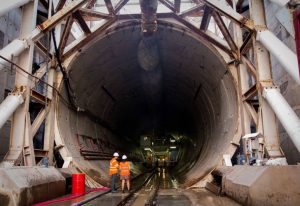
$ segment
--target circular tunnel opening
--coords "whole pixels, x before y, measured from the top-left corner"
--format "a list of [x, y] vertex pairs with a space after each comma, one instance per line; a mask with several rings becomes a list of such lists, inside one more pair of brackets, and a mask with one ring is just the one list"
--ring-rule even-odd
[[[79, 165], [86, 170], [102, 173], [102, 177], [105, 182], [107, 167], [98, 162], [86, 160], [80, 156], [78, 150], [84, 145], [78, 135], [101, 138], [126, 152], [134, 151], [134, 155], [140, 155], [140, 159], [158, 164], [162, 161], [169, 165], [173, 175], [177, 177], [183, 185], [192, 185], [209, 173], [220, 161], [227, 149], [237, 129], [238, 121], [238, 108], [236, 91], [233, 79], [224, 61], [215, 48], [210, 45], [202, 39], [178, 25], [167, 23], [159, 23], [157, 32], [150, 38], [144, 39], [141, 34], [140, 25], [127, 23], [113, 28], [82, 49], [72, 60], [68, 67], [70, 84], [76, 98], [76, 103], [84, 112], [71, 112], [61, 103], [58, 109], [58, 115], [59, 127], [67, 148]], [[92, 140], [96, 144], [102, 144], [103, 141]], [[95, 123], [91, 123], [89, 119], [93, 119]]]

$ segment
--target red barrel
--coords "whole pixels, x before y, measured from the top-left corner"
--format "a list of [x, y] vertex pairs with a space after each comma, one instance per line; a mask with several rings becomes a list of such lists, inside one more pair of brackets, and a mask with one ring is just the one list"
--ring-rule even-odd
[[72, 194], [84, 194], [85, 192], [85, 174], [81, 173], [77, 173], [79, 174], [72, 174]]

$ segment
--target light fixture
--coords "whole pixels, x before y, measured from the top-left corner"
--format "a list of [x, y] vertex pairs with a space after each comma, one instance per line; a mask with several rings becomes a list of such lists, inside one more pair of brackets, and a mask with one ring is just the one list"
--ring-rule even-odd
[[170, 149], [176, 149], [176, 146], [170, 146]]

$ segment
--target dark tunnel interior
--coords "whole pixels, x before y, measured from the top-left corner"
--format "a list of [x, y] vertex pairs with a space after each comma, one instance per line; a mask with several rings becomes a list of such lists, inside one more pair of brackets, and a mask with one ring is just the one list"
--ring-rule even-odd
[[[76, 98], [76, 103], [80, 110], [84, 110], [83, 115], [74, 114], [70, 111], [66, 112], [62, 103], [59, 112], [59, 126], [65, 141], [71, 140], [75, 133], [82, 133], [100, 138], [113, 142], [125, 151], [138, 151], [145, 161], [168, 161], [173, 165], [172, 170], [173, 174], [191, 185], [207, 175], [220, 161], [236, 131], [238, 123], [238, 111], [237, 96], [233, 79], [223, 59], [216, 49], [192, 33], [185, 30], [178, 25], [167, 23], [159, 24], [157, 33], [150, 37], [142, 37], [139, 25], [127, 23], [123, 25], [112, 28], [80, 51], [72, 60], [68, 67], [71, 88]], [[87, 120], [83, 120], [86, 113], [91, 114], [95, 118], [96, 126], [90, 126]], [[76, 148], [75, 143], [69, 143], [68, 149]], [[87, 165], [88, 163], [82, 163], [83, 167], [99, 167]], [[85, 161], [80, 160], [80, 155], [78, 155], [78, 165]], [[102, 132], [107, 129], [111, 132]]]

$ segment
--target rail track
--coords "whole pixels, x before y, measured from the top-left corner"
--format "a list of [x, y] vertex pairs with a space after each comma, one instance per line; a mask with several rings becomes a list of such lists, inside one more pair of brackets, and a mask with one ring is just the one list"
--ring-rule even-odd
[[155, 205], [155, 200], [157, 193], [159, 189], [160, 182], [160, 178], [156, 170], [152, 170], [151, 172], [147, 172], [140, 175], [133, 179], [132, 182], [134, 185], [133, 189], [128, 193], [114, 193], [112, 194], [110, 190], [107, 191], [96, 195], [82, 201], [72, 204], [72, 206], [80, 206], [97, 205], [100, 201], [102, 205], [105, 205], [105, 202], [100, 200], [104, 199], [102, 200], [109, 198], [113, 200], [109, 203], [109, 205], [120, 206], [125, 206], [134, 205], [135, 199], [137, 199], [140, 195], [139, 193], [142, 191], [151, 191], [149, 192], [142, 192], [147, 194], [142, 196], [143, 200], [145, 206], [148, 206]]

